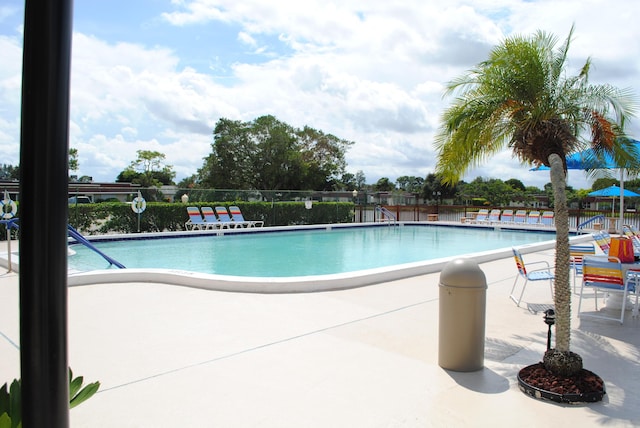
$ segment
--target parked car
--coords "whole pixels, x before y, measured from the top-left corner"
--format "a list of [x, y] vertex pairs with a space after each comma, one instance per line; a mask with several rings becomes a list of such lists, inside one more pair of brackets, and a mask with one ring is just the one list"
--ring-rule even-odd
[[92, 203], [91, 199], [89, 197], [85, 196], [72, 196], [74, 197], [69, 197], [69, 204], [83, 204]]

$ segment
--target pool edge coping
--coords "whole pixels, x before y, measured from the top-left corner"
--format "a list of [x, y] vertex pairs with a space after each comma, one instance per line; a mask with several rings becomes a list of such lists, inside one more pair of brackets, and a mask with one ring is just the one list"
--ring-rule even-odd
[[[99, 284], [122, 283], [157, 283], [220, 291], [256, 293], [300, 293], [339, 290], [365, 286], [438, 272], [448, 263], [459, 258], [471, 259], [478, 263], [482, 263], [512, 256], [511, 247], [431, 260], [337, 274], [289, 277], [249, 277], [209, 274], [174, 269], [148, 268], [144, 269], [138, 268], [99, 270], [87, 272], [71, 272], [68, 276], [68, 286], [72, 287]], [[388, 227], [392, 224], [348, 223], [341, 224], [307, 225], [259, 228], [252, 232], [266, 232], [323, 229], [358, 227]], [[517, 246], [523, 254], [555, 248], [555, 239], [547, 241]], [[219, 231], [197, 231], [188, 233], [182, 232], [161, 232], [153, 235], [157, 237], [169, 237], [218, 234]], [[113, 240], [142, 239], [141, 234], [125, 234], [121, 235], [99, 235], [90, 240]], [[572, 242], [581, 242], [592, 238], [590, 234], [571, 237]], [[412, 225], [428, 225], [424, 222], [398, 222], [395, 226]], [[441, 223], [442, 226], [457, 227], [466, 227], [459, 224]], [[235, 233], [246, 233], [252, 229], [239, 229]], [[7, 261], [0, 256], [0, 264]], [[430, 226], [437, 225], [431, 222]]]

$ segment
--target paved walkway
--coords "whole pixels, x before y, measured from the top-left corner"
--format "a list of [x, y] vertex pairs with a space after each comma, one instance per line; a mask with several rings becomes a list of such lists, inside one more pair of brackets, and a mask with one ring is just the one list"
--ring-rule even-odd
[[[444, 370], [438, 365], [439, 273], [343, 291], [282, 295], [221, 292], [148, 283], [104, 284], [69, 288], [69, 358], [73, 372], [89, 381], [100, 380], [103, 387], [93, 398], [71, 411], [72, 427], [441, 427], [639, 426], [640, 418], [640, 321], [629, 316], [624, 325], [602, 320], [579, 320], [573, 316], [572, 349], [582, 355], [586, 367], [604, 378], [608, 392], [601, 403], [566, 405], [536, 400], [519, 391], [516, 376], [521, 367], [540, 361], [546, 348], [547, 327], [540, 314], [516, 307], [508, 297], [516, 272], [512, 258], [480, 264], [488, 282], [484, 369], [467, 373]], [[3, 274], [0, 283], [0, 381], [19, 376], [18, 281], [16, 274]], [[551, 304], [548, 286], [530, 285], [524, 298], [529, 304]], [[526, 261], [552, 260], [552, 253], [548, 251], [524, 255]]]

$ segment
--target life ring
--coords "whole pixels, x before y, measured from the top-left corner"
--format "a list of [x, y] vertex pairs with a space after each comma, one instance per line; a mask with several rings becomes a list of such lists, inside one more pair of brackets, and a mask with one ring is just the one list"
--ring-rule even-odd
[[[2, 213], [2, 219], [10, 219], [14, 217], [17, 212], [17, 206], [15, 202], [13, 200], [9, 199], [10, 200], [0, 200], [0, 206]], [[7, 206], [9, 206], [11, 211], [7, 211]]]
[[139, 214], [145, 211], [146, 207], [146, 200], [142, 197], [137, 197], [133, 199], [131, 206], [132, 211], [135, 213]]

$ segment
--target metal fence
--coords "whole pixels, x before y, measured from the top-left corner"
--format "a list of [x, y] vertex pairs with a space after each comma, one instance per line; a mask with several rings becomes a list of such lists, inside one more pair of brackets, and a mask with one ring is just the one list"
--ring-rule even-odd
[[[488, 207], [452, 205], [385, 205], [384, 207], [395, 215], [398, 221], [422, 221], [435, 220], [451, 222], [462, 222], [463, 218], [467, 219], [480, 210]], [[569, 209], [569, 215], [570, 229], [577, 229], [579, 225], [596, 216], [603, 216], [608, 224], [604, 227], [609, 227], [608, 223], [614, 222], [614, 228], [620, 229], [619, 220], [619, 212], [613, 213], [609, 210], [577, 209]], [[376, 215], [374, 206], [356, 205], [354, 218], [356, 222], [380, 221]], [[640, 213], [635, 211], [628, 211], [624, 213], [623, 224], [628, 224], [640, 229]], [[516, 211], [523, 208], [528, 212], [534, 210], [521, 207], [494, 207], [501, 210], [510, 209]], [[534, 209], [541, 212], [546, 209]]]

